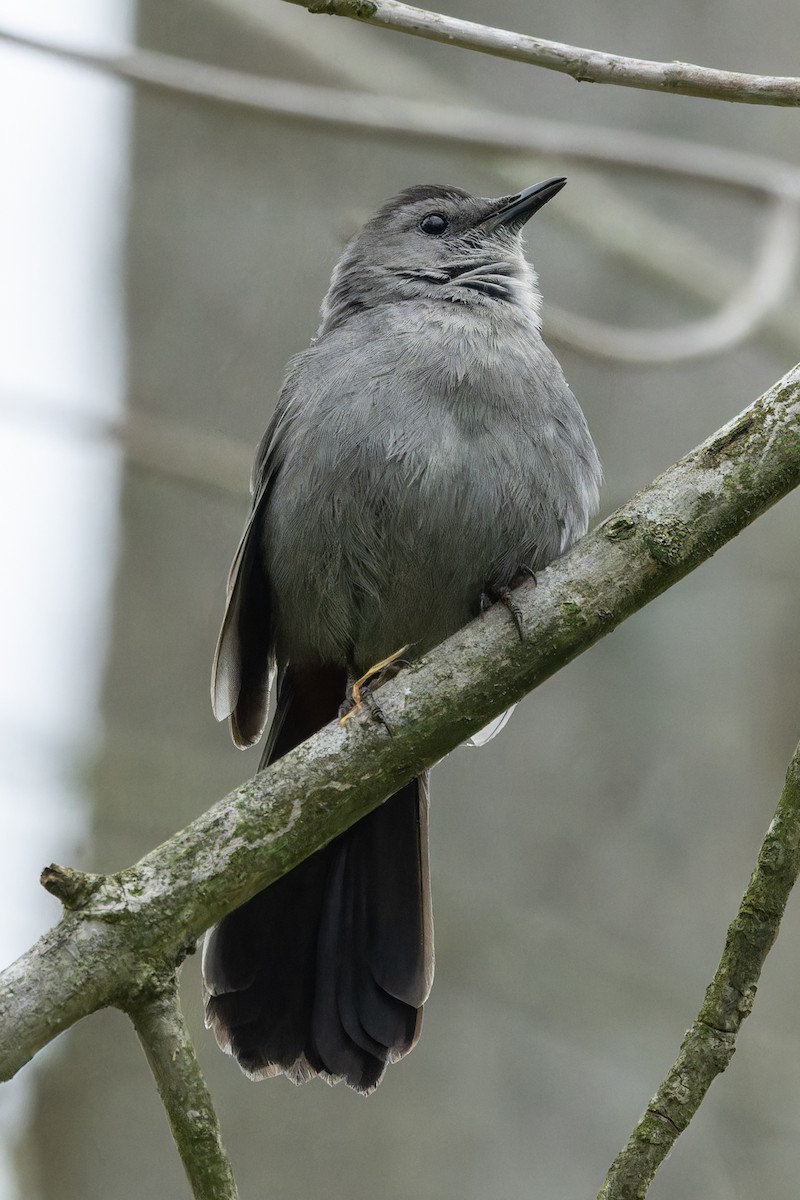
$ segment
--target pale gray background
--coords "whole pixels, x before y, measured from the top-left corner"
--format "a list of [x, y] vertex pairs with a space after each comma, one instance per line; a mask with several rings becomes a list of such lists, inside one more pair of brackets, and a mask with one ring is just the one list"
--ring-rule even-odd
[[[448, 1198], [589, 1197], [670, 1063], [712, 972], [800, 731], [798, 499], [792, 496], [698, 572], [526, 700], [503, 735], [481, 752], [460, 750], [435, 772], [431, 829], [438, 970], [421, 1043], [369, 1100], [317, 1083], [296, 1090], [283, 1079], [253, 1086], [217, 1051], [202, 1028], [197, 960], [184, 969], [184, 998], [244, 1197]], [[123, 194], [128, 405], [254, 445], [272, 408], [287, 355], [305, 346], [342, 239], [379, 201], [409, 183], [440, 180], [492, 195], [509, 189], [491, 156], [302, 126], [184, 98], [133, 92], [128, 192]], [[115, 591], [102, 702], [103, 737], [84, 771], [93, 831], [81, 862], [97, 871], [124, 867], [254, 770], [258, 755], [237, 755], [209, 712], [207, 680], [227, 569], [246, 509], [246, 472], [239, 497], [133, 466], [123, 478]], [[797, 160], [797, 113], [584, 85], [527, 67], [302, 12], [278, 1], [168, 3], [146, 0], [137, 12], [140, 44], [257, 73], [434, 98], [457, 91], [474, 107], [663, 133]], [[108, 1012], [80, 1024], [35, 1076], [37, 1097], [23, 1154], [26, 1197], [36, 1198], [57, 1179], [61, 1200], [186, 1196], [186, 1185], [136, 1039], [121, 1015]], [[793, 902], [734, 1059], [651, 1190], [660, 1199], [795, 1195], [800, 1161], [800, 1041], [797, 1034], [798, 912]], [[724, 357], [668, 369], [612, 367], [554, 346], [590, 420], [606, 469], [605, 513], [725, 421], [795, 363], [798, 347], [760, 337]], [[798, 6], [773, 0], [754, 11], [745, 3], [575, 3], [451, 0], [444, 11], [601, 49], [774, 73], [793, 73], [800, 30]], [[597, 250], [566, 225], [555, 201], [530, 228], [530, 249], [547, 300], [602, 319], [661, 327], [702, 313], [702, 306]], [[617, 172], [615, 183], [732, 256], [747, 257], [756, 207], [707, 187]], [[519, 163], [520, 188], [551, 172], [552, 162]], [[565, 170], [591, 209], [592, 177], [571, 167]]]

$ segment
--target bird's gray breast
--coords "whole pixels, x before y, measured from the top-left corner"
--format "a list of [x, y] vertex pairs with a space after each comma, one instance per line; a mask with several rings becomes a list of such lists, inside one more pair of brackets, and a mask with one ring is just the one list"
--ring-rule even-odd
[[557, 366], [532, 325], [500, 330], [487, 318], [464, 320], [464, 314], [432, 311], [410, 325], [404, 311], [382, 321], [350, 322], [302, 356], [292, 382], [293, 417], [265, 518], [265, 561], [276, 604], [277, 653], [297, 660], [348, 661], [362, 669], [409, 642], [422, 652], [476, 615], [483, 590], [509, 584], [522, 568], [538, 569], [584, 531], [597, 492], [596, 459], [583, 417]]

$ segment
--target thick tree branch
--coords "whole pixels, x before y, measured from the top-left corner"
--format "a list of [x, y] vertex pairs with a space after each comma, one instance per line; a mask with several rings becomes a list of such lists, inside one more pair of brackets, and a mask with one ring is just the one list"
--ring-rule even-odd
[[59, 924], [0, 977], [0, 1079], [12, 1076], [39, 1048], [84, 1015], [108, 1004], [123, 1008], [168, 967], [176, 965], [203, 930], [342, 831], [424, 767], [429, 766], [702, 562], [800, 482], [800, 370], [798, 366], [750, 407], [631, 500], [539, 576], [538, 585], [524, 584], [516, 593], [528, 636], [521, 643], [505, 611], [493, 610], [404, 671], [381, 691], [381, 703], [395, 732], [392, 738], [368, 721], [351, 721], [344, 732], [336, 722], [224, 799], [130, 869], [67, 890], [72, 905]]
[[681, 1044], [678, 1057], [632, 1133], [628, 1143], [613, 1162], [597, 1200], [643, 1200], [656, 1171], [695, 1114], [715, 1077], [726, 1069], [734, 1053], [738, 1029], [751, 1010], [764, 961], [776, 937], [791, 889], [800, 873], [800, 743], [791, 761], [777, 809], [760, 849], [758, 859], [738, 913], [728, 932], [722, 957], [698, 1015]]
[[339, 15], [432, 40], [561, 72], [580, 82], [600, 83], [735, 102], [788, 106], [800, 106], [800, 79], [795, 77], [762, 76], [728, 71], [680, 62], [665, 63], [628, 57], [551, 41], [475, 23], [414, 7], [396, 0], [287, 0], [316, 14]]
[[159, 981], [129, 1002], [127, 1010], [135, 1027], [156, 1082], [195, 1200], [237, 1200], [238, 1195], [229, 1160], [222, 1143], [217, 1118], [179, 1005], [176, 976], [173, 969], [165, 981]]

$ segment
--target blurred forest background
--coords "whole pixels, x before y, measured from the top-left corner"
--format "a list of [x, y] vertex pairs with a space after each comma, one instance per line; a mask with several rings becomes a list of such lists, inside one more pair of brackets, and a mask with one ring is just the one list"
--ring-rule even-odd
[[[369, 1099], [319, 1084], [249, 1083], [203, 1029], [197, 957], [183, 968], [182, 995], [243, 1197], [462, 1200], [591, 1196], [670, 1063], [713, 971], [800, 732], [800, 497], [793, 495], [716, 557], [527, 699], [503, 734], [482, 751], [460, 749], [434, 772], [431, 840], [438, 967], [420, 1044]], [[46, 564], [37, 589], [13, 588], [22, 615], [6, 619], [19, 676], [5, 691], [3, 742], [13, 747], [15, 777], [4, 785], [11, 832], [3, 854], [18, 859], [14, 830], [33, 818], [25, 799], [45, 749], [57, 745], [51, 795], [81, 795], [84, 809], [45, 810], [35, 852], [5, 909], [38, 914], [14, 954], [57, 917], [56, 904], [38, 896], [37, 866], [67, 857], [92, 870], [113, 871], [134, 861], [254, 771], [259, 751], [237, 754], [209, 711], [208, 678], [228, 567], [246, 511], [249, 461], [276, 399], [285, 361], [315, 333], [318, 305], [343, 241], [384, 198], [415, 182], [449, 182], [488, 196], [517, 190], [550, 174], [568, 174], [569, 188], [528, 228], [529, 246], [547, 304], [610, 323], [663, 330], [719, 307], [673, 277], [669, 232], [690, 234], [719, 273], [752, 260], [764, 206], [757, 198], [707, 183], [536, 156], [473, 150], [305, 123], [96, 78], [98, 111], [114, 107], [119, 171], [111, 196], [120, 239], [109, 248], [103, 305], [120, 307], [120, 330], [98, 333], [89, 350], [102, 358], [118, 337], [121, 369], [107, 372], [131, 420], [128, 454], [96, 473], [84, 517], [98, 554], [63, 554], [57, 499], [29, 554]], [[106, 38], [267, 77], [706, 143], [798, 164], [798, 110], [724, 103], [584, 84], [542, 70], [306, 12], [279, 0], [141, 0]], [[182, 1199], [188, 1188], [135, 1033], [118, 1012], [88, 1018], [5, 1089], [18, 1146], [3, 1200], [37, 1200], [57, 1187], [60, 1200]], [[800, 910], [793, 900], [734, 1059], [651, 1188], [656, 1200], [795, 1196], [800, 1168]], [[725, 354], [663, 366], [605, 362], [549, 337], [586, 412], [605, 466], [604, 515], [740, 410], [800, 358], [797, 287], [779, 315]], [[455, 16], [619, 53], [769, 74], [796, 73], [800, 10], [794, 0], [672, 0], [659, 4], [441, 0], [438, 9]], [[57, 408], [59, 380], [43, 395], [34, 366], [2, 390], [3, 458], [15, 458], [14, 436], [37, 437], [39, 465], [60, 452], [121, 454], [107, 409]], [[52, 704], [48, 674], [28, 698], [29, 636], [73, 647], [67, 697]], [[604, 232], [630, 214], [631, 244], [614, 250]], [[2, 60], [32, 63], [42, 56], [7, 48]], [[6, 497], [8, 512], [24, 511], [24, 491]], [[70, 586], [76, 603], [51, 603]], [[14, 321], [39, 320], [33, 304]]]

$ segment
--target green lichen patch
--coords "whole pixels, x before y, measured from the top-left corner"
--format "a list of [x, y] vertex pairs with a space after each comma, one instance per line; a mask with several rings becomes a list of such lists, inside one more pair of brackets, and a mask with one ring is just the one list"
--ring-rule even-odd
[[318, 14], [350, 17], [355, 19], [368, 20], [376, 14], [378, 5], [367, 0], [314, 0], [314, 2], [308, 5], [308, 11], [313, 14]]

